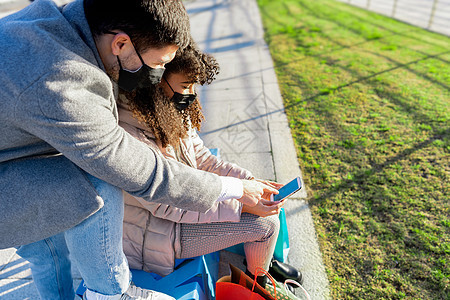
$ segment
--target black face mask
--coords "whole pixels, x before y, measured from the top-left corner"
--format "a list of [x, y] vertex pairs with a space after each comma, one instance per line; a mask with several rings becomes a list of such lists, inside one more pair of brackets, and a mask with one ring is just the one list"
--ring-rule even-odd
[[[117, 57], [118, 62], [120, 66], [118, 83], [119, 87], [126, 91], [131, 92], [139, 88], [145, 88], [160, 83], [163, 74], [166, 68], [153, 68], [147, 65], [146, 65], [138, 51], [136, 49], [136, 52], [142, 64], [142, 67], [136, 71], [130, 71], [123, 69], [121, 62], [118, 56]], [[109, 31], [105, 33], [116, 35], [117, 33]]]
[[191, 94], [181, 94], [177, 92], [175, 92], [165, 77], [164, 79], [174, 94], [171, 99], [171, 100], [179, 111], [182, 111], [186, 109], [194, 102], [197, 97], [197, 93]]
[[119, 57], [117, 56], [118, 61], [120, 66], [118, 83], [119, 87], [129, 92], [131, 92], [138, 88], [145, 88], [160, 83], [162, 77], [165, 70], [165, 68], [152, 68], [145, 64], [139, 53], [136, 51], [137, 54], [142, 63], [142, 67], [136, 71], [130, 71], [123, 69]]

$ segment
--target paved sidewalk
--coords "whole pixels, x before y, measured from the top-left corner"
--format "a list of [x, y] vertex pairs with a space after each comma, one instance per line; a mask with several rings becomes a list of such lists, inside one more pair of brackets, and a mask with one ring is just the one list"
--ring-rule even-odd
[[[201, 133], [206, 145], [212, 148], [221, 148], [221, 157], [250, 169], [257, 177], [275, 180], [284, 183], [301, 174], [292, 138], [284, 110], [283, 104], [269, 51], [263, 39], [263, 31], [258, 8], [255, 0], [185, 0], [186, 7], [191, 17], [192, 34], [197, 42], [205, 51], [214, 54], [221, 66], [221, 71], [217, 79], [212, 85], [201, 90], [201, 98], [207, 120], [204, 125]], [[291, 248], [289, 258], [291, 264], [301, 269], [305, 278], [304, 286], [310, 294], [312, 299], [330, 299], [327, 279], [318, 245], [310, 211], [305, 199], [307, 194], [304, 189], [288, 200], [285, 206], [289, 230]], [[18, 257], [13, 249], [0, 250], [0, 300], [38, 299], [37, 292], [32, 282], [28, 263]], [[221, 257], [221, 273], [226, 274], [228, 260], [237, 265], [241, 264], [242, 257], [223, 251]], [[73, 269], [76, 287], [80, 279], [77, 271]]]
[[[201, 134], [207, 146], [211, 148], [220, 148], [222, 158], [236, 163], [251, 170], [257, 177], [275, 180], [284, 184], [301, 174], [293, 142], [268, 47], [263, 39], [263, 31], [259, 11], [255, 0], [195, 0], [184, 2], [191, 17], [191, 27], [194, 38], [204, 51], [213, 54], [220, 63], [221, 71], [216, 81], [201, 90], [201, 98], [206, 118]], [[328, 281], [326, 277], [309, 207], [305, 201], [307, 191], [303, 190], [289, 199], [285, 206], [290, 237], [291, 248], [289, 258], [291, 264], [301, 269], [305, 277], [304, 285], [313, 299], [329, 299]], [[222, 256], [221, 274], [226, 272], [226, 261], [231, 261], [235, 264], [241, 263], [241, 258], [223, 251]]]

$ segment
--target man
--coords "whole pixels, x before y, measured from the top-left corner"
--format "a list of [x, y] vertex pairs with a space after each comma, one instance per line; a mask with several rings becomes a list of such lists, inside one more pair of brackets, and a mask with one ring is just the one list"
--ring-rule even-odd
[[70, 269], [69, 252], [88, 288], [85, 299], [150, 299], [159, 295], [131, 286], [128, 265], [121, 248], [123, 207], [122, 189], [144, 199], [205, 212], [217, 201], [233, 198], [251, 206], [256, 205], [264, 192], [277, 193], [275, 189], [254, 181], [242, 181], [196, 170], [158, 156], [150, 149], [125, 133], [118, 125], [115, 97], [118, 85], [125, 90], [130, 91], [159, 82], [163, 72], [163, 66], [172, 59], [177, 49], [185, 47], [189, 40], [189, 19], [180, 0], [78, 0], [59, 8], [51, 0], [39, 0], [17, 13], [0, 20], [0, 50], [2, 54], [0, 73], [0, 125], [0, 249], [19, 245], [18, 254], [30, 261], [34, 279], [42, 299], [74, 299]]

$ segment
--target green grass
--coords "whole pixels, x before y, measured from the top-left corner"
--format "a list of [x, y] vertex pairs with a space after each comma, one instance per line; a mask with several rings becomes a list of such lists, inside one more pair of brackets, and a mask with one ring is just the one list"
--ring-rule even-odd
[[271, 52], [301, 166], [308, 189], [310, 203], [330, 284], [333, 299], [450, 299], [450, 222], [449, 218], [450, 128], [450, 38], [335, 1], [327, 0], [258, 0], [265, 29], [265, 37]]

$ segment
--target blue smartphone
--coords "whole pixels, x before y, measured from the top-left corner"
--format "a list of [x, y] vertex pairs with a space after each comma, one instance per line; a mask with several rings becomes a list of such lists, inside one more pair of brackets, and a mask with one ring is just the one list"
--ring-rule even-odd
[[286, 184], [278, 190], [280, 194], [272, 194], [270, 197], [271, 201], [279, 201], [283, 200], [298, 191], [302, 188], [302, 185], [300, 177], [297, 177], [293, 179], [293, 180]]

